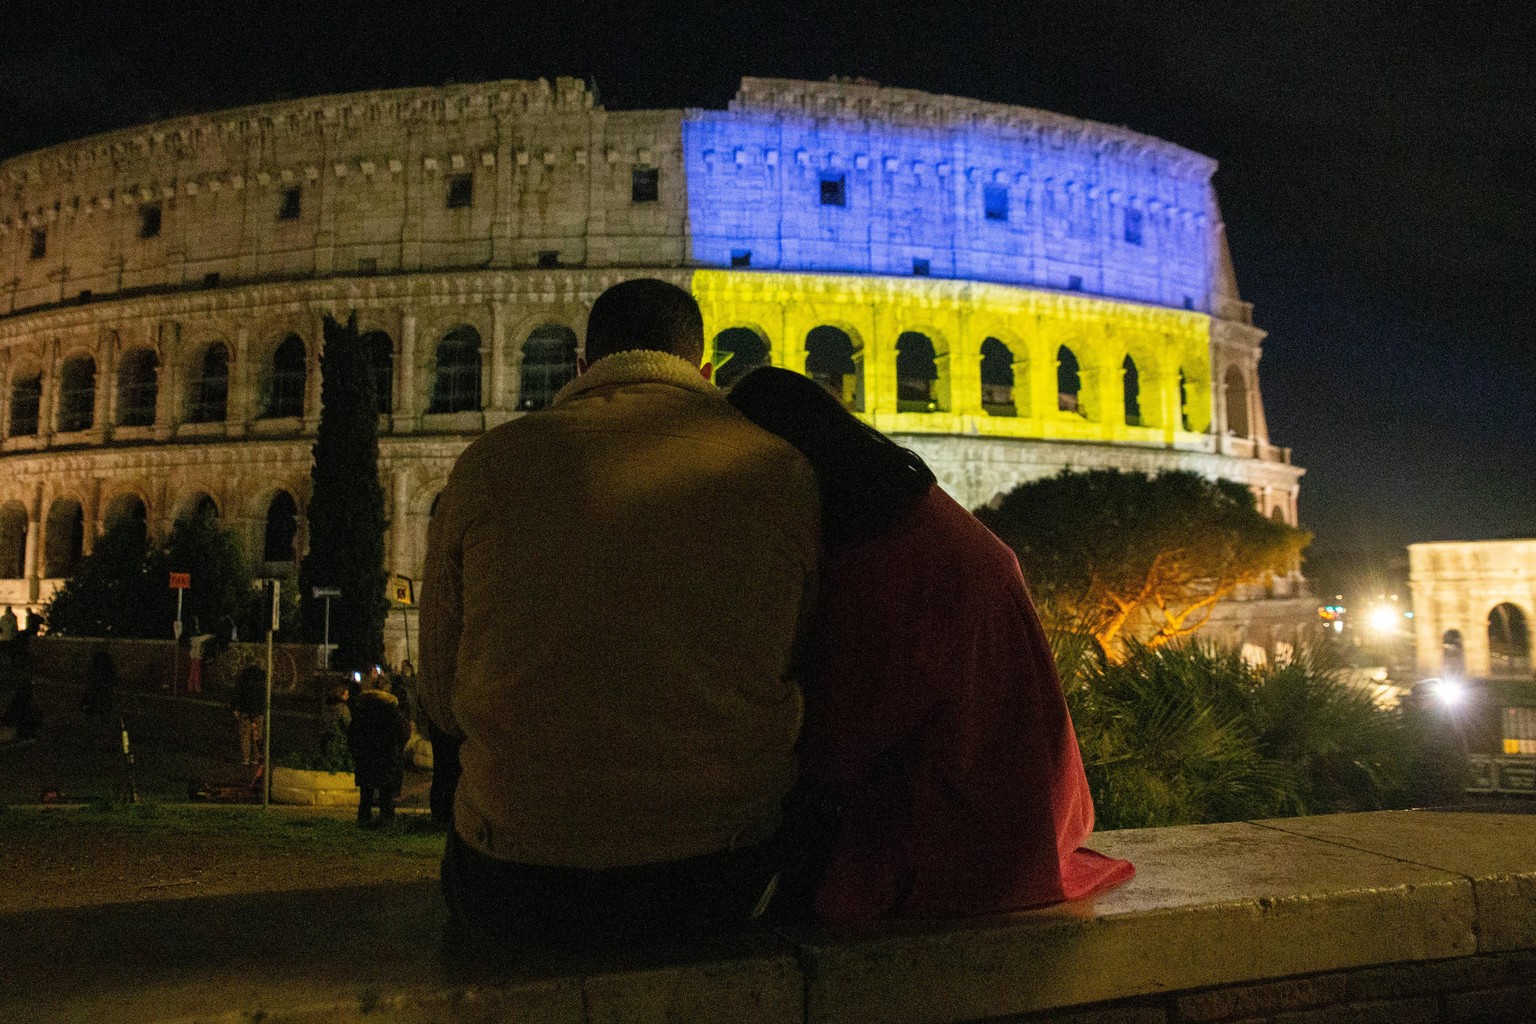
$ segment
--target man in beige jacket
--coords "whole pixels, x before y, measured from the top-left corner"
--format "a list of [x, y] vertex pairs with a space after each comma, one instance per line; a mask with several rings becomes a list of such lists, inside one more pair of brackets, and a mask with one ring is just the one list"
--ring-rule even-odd
[[591, 309], [582, 374], [558, 393], [550, 408], [488, 431], [460, 456], [431, 522], [421, 618], [420, 699], [439, 730], [463, 737], [462, 768], [443, 870], [444, 891], [455, 920], [477, 930], [575, 939], [698, 931], [747, 919], [770, 898], [775, 870], [771, 845], [793, 777], [802, 698], [793, 674], [796, 643], [815, 577], [818, 512], [813, 474], [798, 451], [742, 418], [709, 381], [700, 311], [688, 292], [658, 280], [631, 280], [607, 290]]

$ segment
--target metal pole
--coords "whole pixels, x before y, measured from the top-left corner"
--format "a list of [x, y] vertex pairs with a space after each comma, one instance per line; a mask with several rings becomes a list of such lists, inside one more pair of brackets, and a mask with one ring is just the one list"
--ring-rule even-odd
[[[263, 721], [263, 788], [262, 803], [264, 811], [270, 807], [271, 785], [270, 744], [273, 672], [274, 666], [274, 642], [275, 630], [269, 617], [267, 636], [267, 664], [265, 706]], [[272, 594], [273, 609], [268, 612], [274, 616], [278, 598], [275, 585]]]
[[331, 667], [331, 651], [329, 643], [329, 628], [331, 599], [328, 594], [324, 600], [324, 636], [323, 640], [324, 662], [324, 668], [328, 671]]
[[183, 610], [183, 589], [177, 589], [177, 609], [176, 620], [173, 626], [173, 671], [171, 679], [171, 690], [174, 697], [179, 691], [179, 642], [183, 632], [182, 614]]
[[409, 607], [402, 607], [402, 612], [404, 628], [406, 655], [406, 660], [412, 660], [410, 640]]

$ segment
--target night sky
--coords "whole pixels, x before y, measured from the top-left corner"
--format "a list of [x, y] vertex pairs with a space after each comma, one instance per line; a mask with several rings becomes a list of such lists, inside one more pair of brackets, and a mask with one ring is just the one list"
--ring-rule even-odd
[[593, 79], [609, 109], [725, 105], [742, 75], [801, 77], [862, 74], [883, 84], [1027, 105], [1131, 127], [1212, 156], [1240, 286], [1269, 335], [1260, 372], [1271, 437], [1304, 466], [1302, 517], [1323, 552], [1389, 548], [1420, 540], [1536, 536], [1536, 268], [1529, 239], [1536, 233], [1536, 21], [1529, 4], [1364, 2], [1196, 3], [1101, 0], [1093, 3], [703, 4], [688, 0], [652, 5], [496, 3], [327, 3], [105, 3], [7, 4], [6, 37], [0, 61], [0, 156], [172, 115], [326, 92], [567, 74]]

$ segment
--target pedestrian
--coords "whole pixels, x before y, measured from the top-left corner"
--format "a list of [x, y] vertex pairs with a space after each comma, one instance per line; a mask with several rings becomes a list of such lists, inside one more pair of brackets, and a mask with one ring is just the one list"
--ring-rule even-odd
[[0, 614], [0, 644], [9, 646], [11, 642], [15, 640], [18, 633], [18, 620], [12, 606], [7, 605], [3, 614]]
[[431, 521], [421, 615], [420, 697], [441, 732], [463, 738], [462, 761], [443, 866], [443, 888], [455, 928], [579, 944], [695, 934], [739, 926], [762, 912], [775, 890], [781, 804], [793, 780], [801, 701], [793, 657], [815, 578], [818, 522], [815, 480], [803, 455], [735, 412], [708, 378], [701, 311], [689, 292], [659, 280], [637, 279], [607, 289], [591, 308], [580, 374], [555, 396], [549, 408], [508, 422], [476, 439], [457, 461]]
[[838, 812], [821, 847], [808, 860], [821, 862], [820, 878], [807, 879], [816, 915], [824, 921], [996, 914], [1093, 894], [1130, 878], [1132, 865], [1080, 847], [1094, 826], [1092, 799], [1051, 650], [1014, 553], [940, 488], [924, 460], [860, 421], [819, 384], [787, 369], [761, 367], [734, 387], [729, 401], [753, 421], [803, 451], [817, 474], [821, 495], [823, 555], [817, 608], [812, 618], [805, 723], [800, 742], [803, 791]]
[[201, 693], [207, 664], [212, 653], [211, 641], [215, 639], [213, 634], [201, 633], [191, 637], [189, 641], [189, 670], [187, 684], [187, 693]]
[[235, 719], [242, 765], [249, 766], [256, 764], [261, 754], [266, 708], [266, 685], [265, 674], [260, 665], [248, 664], [237, 674], [231, 707]]
[[[397, 699], [387, 688], [388, 682], [379, 666], [374, 665], [363, 681], [363, 688], [353, 703], [347, 741], [353, 758], [355, 781], [359, 789], [358, 824], [363, 827], [387, 826], [394, 818], [396, 798], [403, 783], [404, 751], [410, 729]], [[374, 819], [373, 810], [377, 805], [379, 817]]]

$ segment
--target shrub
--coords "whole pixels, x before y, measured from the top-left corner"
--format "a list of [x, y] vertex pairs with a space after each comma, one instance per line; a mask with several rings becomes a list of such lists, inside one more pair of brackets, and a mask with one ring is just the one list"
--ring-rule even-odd
[[342, 773], [354, 772], [355, 768], [344, 729], [339, 724], [328, 730], [322, 740], [319, 752], [297, 750], [291, 751], [276, 761], [279, 766], [293, 769]]
[[1130, 828], [1401, 807], [1446, 797], [1454, 770], [1445, 768], [1445, 749], [1428, 746], [1400, 711], [1378, 707], [1368, 693], [1345, 682], [1328, 647], [1305, 649], [1287, 665], [1251, 667], [1236, 652], [1189, 640], [1154, 649], [1135, 643], [1126, 645], [1124, 662], [1110, 663], [1079, 638], [1058, 637], [1054, 644], [1102, 829]]

